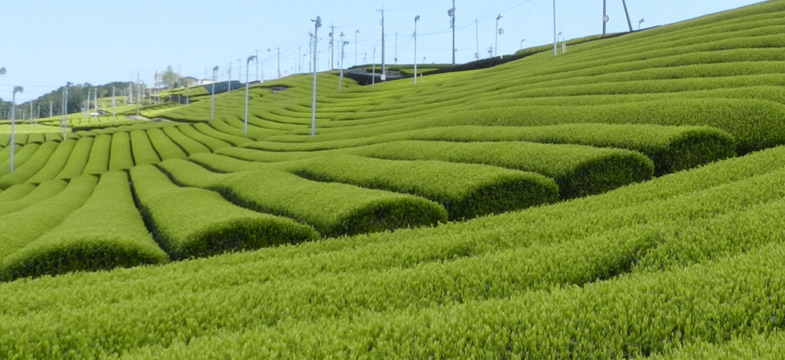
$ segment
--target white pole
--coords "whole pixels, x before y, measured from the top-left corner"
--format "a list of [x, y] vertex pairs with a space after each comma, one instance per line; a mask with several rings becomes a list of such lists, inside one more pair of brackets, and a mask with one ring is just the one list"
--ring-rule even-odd
[[116, 101], [115, 88], [116, 87], [112, 86], [112, 101], [113, 113], [113, 117], [115, 121], [117, 120]]
[[375, 46], [373, 51], [372, 66], [372, 87], [375, 88], [375, 59], [376, 49]]
[[50, 118], [53, 117], [53, 101], [50, 101], [50, 110], [49, 112], [50, 116], [49, 116]]
[[355, 66], [359, 65], [358, 64], [358, 53], [357, 49], [358, 43], [358, 38], [359, 30], [358, 28], [355, 32], [355, 41], [354, 45], [355, 49]]
[[216, 64], [213, 69], [213, 81], [211, 85], [211, 115], [210, 121], [211, 123], [214, 119], [215, 113], [215, 83], [217, 80], [217, 72], [219, 68]]
[[417, 58], [417, 24], [420, 19], [420, 17], [418, 14], [415, 18], [414, 23], [415, 27], [414, 36], [414, 84], [417, 85], [417, 74], [418, 76], [417, 67], [417, 63], [418, 65]]
[[382, 33], [382, 40], [381, 63], [381, 81], [386, 81], [386, 75], [385, 42], [385, 33], [384, 18], [384, 14], [385, 10], [383, 8], [381, 11], [382, 19], [381, 18]]
[[553, 0], [553, 24], [554, 44], [553, 42], [554, 56], [558, 56], [557, 49], [557, 39], [556, 18], [556, 0]]
[[344, 67], [344, 50], [346, 42], [343, 40], [345, 35], [342, 31], [340, 35], [341, 41], [341, 48], [340, 69], [339, 84], [338, 91], [341, 92], [342, 90], [343, 71]]
[[68, 82], [67, 83], [64, 90], [63, 103], [63, 108], [61, 122], [61, 128], [63, 139], [66, 140], [67, 136], [67, 124], [68, 102], [68, 89], [71, 84], [72, 83]]
[[256, 59], [256, 56], [249, 56], [247, 60], [246, 70], [245, 97], [245, 107], [244, 130], [244, 134], [247, 134], [248, 130], [248, 126], [249, 98], [249, 83], [248, 76], [249, 72], [248, 70], [250, 62], [251, 61]]
[[476, 37], [476, 46], [475, 59], [478, 60], [479, 60], [479, 36], [478, 23], [478, 19], [475, 19]]
[[498, 34], [499, 36], [498, 26], [499, 20], [503, 17], [499, 14], [496, 19], [496, 26], [495, 39], [494, 56], [498, 56]]
[[313, 40], [314, 44], [313, 49], [313, 62], [314, 66], [313, 73], [312, 103], [311, 135], [311, 137], [315, 137], [316, 115], [316, 107], [317, 85], [317, 60], [318, 32], [318, 28], [321, 27], [321, 18], [317, 16], [316, 20], [312, 20], [314, 23], [315, 28]]
[[11, 149], [10, 154], [10, 173], [14, 173], [15, 159], [15, 96], [17, 92], [23, 93], [23, 88], [20, 86], [16, 86], [13, 91], [12, 98], [11, 123], [11, 137], [9, 145]]

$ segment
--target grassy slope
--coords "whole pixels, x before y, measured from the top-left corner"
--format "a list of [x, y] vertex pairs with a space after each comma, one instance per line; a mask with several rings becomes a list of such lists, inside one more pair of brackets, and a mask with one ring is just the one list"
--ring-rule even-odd
[[[162, 266], [19, 281], [0, 286], [0, 356], [81, 358], [102, 355], [134, 358], [229, 357], [479, 357], [638, 357], [672, 352], [716, 354], [730, 348], [777, 347], [782, 336], [756, 337], [783, 328], [782, 221], [785, 210], [781, 180], [785, 174], [785, 151], [779, 147], [579, 200], [434, 228], [342, 238]], [[221, 132], [223, 142], [278, 149], [288, 143], [313, 144], [372, 139], [398, 132], [449, 126], [525, 126], [598, 123], [712, 126], [734, 137], [740, 155], [785, 143], [783, 78], [785, 1], [772, 2], [622, 37], [572, 46], [568, 55], [554, 59], [546, 52], [487, 70], [429, 76], [415, 88], [407, 81], [379, 84], [375, 90], [348, 82], [342, 93], [324, 89], [319, 95], [318, 137], [309, 138], [308, 77], [297, 76], [277, 82], [290, 88], [274, 94], [268, 85], [253, 87], [249, 135], [242, 135], [241, 92], [218, 95], [215, 122], [209, 123], [209, 97], [183, 107], [150, 109], [150, 114], [201, 123], [201, 133]], [[76, 135], [106, 139], [118, 132], [145, 129], [160, 159], [186, 157], [185, 141], [171, 141], [159, 124], [124, 125], [108, 126]], [[313, 156], [310, 152], [267, 151], [264, 155], [276, 161]], [[108, 154], [90, 154], [89, 173], [112, 166]], [[321, 74], [320, 87], [334, 89], [335, 74]], [[40, 147], [40, 136], [23, 139]], [[264, 143], [243, 143], [243, 138]]]

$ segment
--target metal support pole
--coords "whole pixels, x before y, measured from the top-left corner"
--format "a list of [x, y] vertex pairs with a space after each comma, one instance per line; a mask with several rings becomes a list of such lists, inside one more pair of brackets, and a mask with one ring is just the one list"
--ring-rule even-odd
[[494, 56], [498, 56], [498, 42], [499, 28], [498, 26], [499, 20], [503, 17], [499, 14], [496, 19], [496, 26], [495, 39]]
[[603, 35], [601, 36], [605, 37], [606, 36], [607, 20], [607, 0], [603, 0]]
[[217, 80], [217, 72], [219, 68], [216, 64], [213, 69], [213, 81], [211, 85], [211, 113], [210, 121], [211, 123], [214, 119], [215, 115], [215, 84]]
[[384, 14], [385, 10], [383, 9], [378, 11], [382, 12], [381, 13], [382, 40], [381, 59], [381, 81], [386, 81], [386, 73], [385, 50], [385, 33]]
[[345, 35], [342, 31], [340, 35], [341, 39], [341, 46], [340, 69], [339, 84], [338, 91], [341, 92], [342, 90], [342, 85], [344, 69], [344, 65], [345, 45], [349, 43], [343, 40]]
[[553, 28], [554, 40], [553, 44], [554, 56], [558, 56], [557, 49], [557, 38], [556, 17], [556, 0], [553, 0]]
[[[245, 106], [244, 129], [244, 134], [247, 134], [248, 130], [248, 124], [249, 102], [249, 86], [248, 75], [249, 71], [246, 71], [245, 95]], [[246, 69], [248, 69], [250, 62], [256, 59], [256, 55], [248, 57], [247, 62]]]
[[623, 5], [629, 28], [629, 31], [632, 32], [634, 31], [632, 26], [631, 23], [629, 14], [627, 6], [625, 0], [622, 0]]
[[313, 43], [314, 43], [313, 50], [313, 62], [314, 66], [313, 73], [312, 103], [311, 135], [311, 137], [315, 137], [316, 115], [316, 107], [317, 85], [317, 58], [318, 50], [317, 52], [318, 40], [318, 28], [321, 27], [321, 19], [318, 15], [315, 20], [313, 20], [315, 28], [314, 32]]
[[15, 146], [16, 148], [15, 139], [15, 96], [17, 92], [23, 93], [23, 89], [20, 85], [13, 88], [12, 100], [11, 121], [11, 137], [9, 145], [11, 149], [10, 154], [10, 173], [14, 173], [15, 161]]
[[414, 35], [414, 84], [417, 85], [417, 79], [418, 75], [417, 68], [418, 61], [417, 60], [417, 24], [420, 20], [420, 16], [418, 15], [417, 15], [414, 20], [414, 28], [415, 26]]

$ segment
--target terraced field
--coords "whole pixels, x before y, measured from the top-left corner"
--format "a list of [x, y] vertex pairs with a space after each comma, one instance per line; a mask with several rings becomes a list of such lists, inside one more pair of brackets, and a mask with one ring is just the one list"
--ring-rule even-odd
[[[295, 76], [251, 87], [249, 130], [243, 132], [243, 90], [217, 95], [215, 121], [210, 121], [210, 97], [194, 89], [190, 105], [157, 104], [142, 109], [141, 114], [161, 121], [129, 120], [123, 114], [91, 119], [71, 114], [66, 140], [59, 133], [59, 119], [44, 119], [11, 138], [0, 123], [0, 282], [0, 359], [69, 358], [597, 358], [740, 358], [783, 353], [785, 314], [785, 185], [785, 1], [777, 0], [656, 29], [574, 45], [565, 57], [529, 49], [523, 59], [483, 70], [428, 75], [416, 86], [406, 79], [365, 87], [348, 80], [339, 94], [336, 73], [319, 74], [317, 136], [310, 137], [310, 76]], [[15, 169], [7, 160], [15, 148]]]

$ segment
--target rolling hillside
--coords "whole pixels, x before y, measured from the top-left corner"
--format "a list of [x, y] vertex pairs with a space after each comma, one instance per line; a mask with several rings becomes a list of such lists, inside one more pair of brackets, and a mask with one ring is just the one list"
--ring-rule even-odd
[[[79, 113], [69, 116], [70, 133], [63, 140], [57, 118], [26, 126], [12, 143], [5, 124], [0, 124], [0, 313], [0, 359], [65, 358], [597, 358], [734, 358], [783, 353], [785, 314], [785, 231], [785, 22], [785, 0], [776, 0], [668, 26], [571, 46], [567, 55], [541, 52], [493, 68], [423, 76], [415, 87], [410, 78], [365, 87], [345, 78], [340, 92], [337, 72], [319, 73], [316, 136], [311, 137], [311, 76], [295, 76], [250, 87], [249, 131], [243, 131], [244, 89], [217, 95], [213, 121], [210, 96], [198, 91], [190, 105], [159, 104], [142, 108], [141, 115], [157, 121], [129, 120], [122, 114], [89, 120]], [[7, 159], [15, 151], [15, 171]]]

